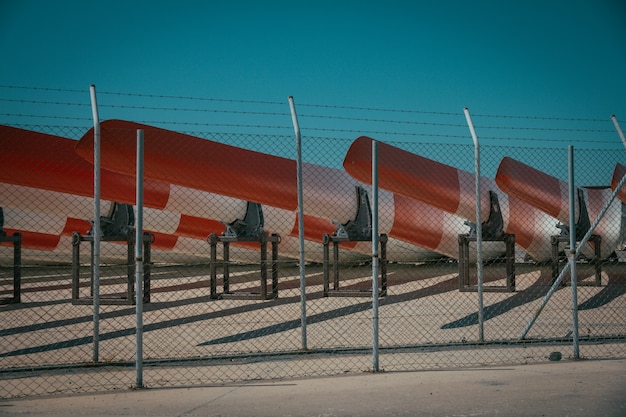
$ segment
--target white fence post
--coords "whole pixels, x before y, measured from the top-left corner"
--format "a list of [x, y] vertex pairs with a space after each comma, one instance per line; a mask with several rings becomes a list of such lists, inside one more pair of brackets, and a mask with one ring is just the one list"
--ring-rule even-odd
[[374, 139], [372, 142], [372, 226], [371, 235], [372, 241], [372, 305], [373, 335], [373, 371], [378, 373], [379, 369], [379, 285], [378, 281], [379, 267], [379, 252], [378, 248], [379, 244], [378, 205], [379, 207], [378, 176], [378, 142]]
[[475, 178], [476, 200], [476, 228], [477, 250], [477, 283], [478, 305], [479, 342], [484, 342], [484, 316], [483, 293], [483, 261], [482, 246], [481, 203], [481, 190], [480, 179], [481, 175], [480, 166], [480, 148], [478, 139], [468, 108], [465, 108], [464, 111], [467, 123], [474, 143], [475, 153]]
[[570, 265], [571, 286], [572, 296], [572, 325], [573, 353], [574, 359], [579, 359], [579, 339], [578, 316], [577, 282], [576, 261], [576, 236], [575, 213], [575, 192], [574, 169], [574, 148], [570, 145], [568, 148], [568, 165], [569, 187], [569, 212], [570, 220], [569, 224], [570, 244], [570, 249], [568, 253], [568, 257]]
[[100, 242], [101, 240], [100, 209], [100, 143], [101, 135], [95, 85], [90, 85], [90, 92], [92, 112], [94, 128], [94, 217], [92, 230], [93, 236], [93, 256], [92, 263], [93, 285], [93, 319], [94, 323], [93, 336], [93, 362], [99, 362], [99, 337], [100, 283]]
[[293, 97], [289, 96], [288, 98], [296, 140], [296, 154], [297, 176], [298, 223], [299, 249], [300, 294], [301, 292], [301, 337], [303, 350], [307, 350], [307, 333], [306, 310], [306, 282], [305, 259], [304, 226], [303, 191], [302, 166], [302, 156], [301, 135], [294, 102]]
[[143, 178], [144, 156], [144, 131], [138, 128], [137, 133], [137, 157], [136, 174], [136, 210], [135, 261], [136, 266], [135, 273], [135, 285], [136, 321], [136, 388], [143, 388]]

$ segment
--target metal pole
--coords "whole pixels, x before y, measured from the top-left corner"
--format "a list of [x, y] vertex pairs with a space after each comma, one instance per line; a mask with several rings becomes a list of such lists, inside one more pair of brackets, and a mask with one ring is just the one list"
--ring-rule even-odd
[[135, 289], [136, 295], [135, 299], [136, 307], [136, 388], [143, 388], [143, 180], [144, 158], [144, 131], [138, 128], [137, 133], [137, 155], [136, 178], [136, 208], [137, 206], [136, 221], [135, 250], [135, 261], [136, 265], [135, 274]]
[[[524, 339], [532, 327], [545, 306], [560, 284], [564, 276], [570, 268], [570, 263], [568, 262], [563, 269], [544, 298], [541, 304], [521, 334], [519, 339]], [[575, 252], [574, 259], [577, 259], [580, 252], [590, 237], [598, 223], [599, 223], [626, 181], [626, 175], [620, 181], [607, 202], [581, 241]], [[626, 148], [626, 139], [622, 130], [614, 114], [611, 118], [625, 148]], [[570, 219], [573, 217], [570, 213]], [[571, 202], [570, 204], [570, 211], [571, 209]]]
[[372, 309], [373, 331], [373, 371], [378, 373], [379, 369], [379, 285], [378, 281], [379, 269], [379, 242], [378, 207], [379, 203], [378, 176], [378, 142], [374, 139], [372, 142], [372, 236]]
[[467, 123], [474, 143], [475, 153], [475, 182], [476, 204], [476, 228], [477, 250], [477, 282], [478, 306], [479, 341], [484, 342], [484, 316], [483, 293], [483, 262], [482, 245], [481, 202], [481, 190], [480, 179], [481, 175], [480, 166], [480, 150], [478, 138], [476, 133], [474, 127], [468, 108], [465, 108], [464, 111]]
[[626, 148], [626, 138], [619, 124], [615, 115], [612, 115], [611, 118], [621, 140], [625, 148]]
[[100, 208], [100, 142], [101, 136], [95, 85], [90, 85], [90, 92], [92, 112], [94, 127], [94, 218], [92, 230], [93, 236], [93, 254], [92, 263], [93, 285], [93, 319], [94, 323], [93, 336], [93, 362], [97, 363], [99, 360], [99, 338], [100, 280], [100, 243], [101, 241]]
[[302, 156], [301, 135], [294, 102], [293, 97], [289, 96], [288, 98], [296, 140], [297, 187], [298, 211], [299, 259], [300, 284], [301, 300], [301, 328], [302, 350], [307, 350], [307, 336], [306, 303], [306, 282], [305, 259], [304, 232], [303, 184], [302, 175]]
[[[598, 224], [602, 219], [620, 190], [626, 182], [626, 174], [620, 181], [609, 199], [605, 204], [597, 217], [594, 221], [585, 235], [581, 240], [578, 245], [574, 255], [574, 259], [577, 259], [584, 246], [585, 246]], [[560, 285], [564, 276], [570, 270], [570, 263], [568, 262], [563, 268], [546, 295], [542, 301], [540, 307], [535, 312], [533, 316], [521, 334], [519, 339], [524, 339], [529, 331], [532, 327], [553, 294]]]
[[579, 359], [579, 339], [578, 316], [577, 283], [576, 260], [576, 236], [575, 213], [575, 197], [574, 164], [574, 149], [571, 144], [568, 148], [568, 165], [569, 187], [569, 212], [570, 220], [569, 224], [570, 242], [570, 248], [568, 255], [570, 265], [570, 269], [572, 297], [572, 326], [573, 348], [574, 359]]

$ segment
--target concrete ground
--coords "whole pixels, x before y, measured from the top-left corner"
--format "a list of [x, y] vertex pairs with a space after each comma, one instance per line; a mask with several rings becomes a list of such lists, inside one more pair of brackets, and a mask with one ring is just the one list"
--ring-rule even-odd
[[477, 416], [565, 416], [626, 417], [626, 360], [564, 360], [542, 364], [410, 372], [389, 372], [291, 380], [255, 382], [218, 386], [166, 389], [151, 389], [70, 396], [60, 396], [0, 401], [0, 416], [171, 416], [184, 417], [207, 416]]

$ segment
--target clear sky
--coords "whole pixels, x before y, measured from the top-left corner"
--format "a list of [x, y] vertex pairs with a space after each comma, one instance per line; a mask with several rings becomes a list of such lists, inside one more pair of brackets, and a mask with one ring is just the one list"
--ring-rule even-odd
[[0, 73], [2, 84], [70, 88], [80, 88], [93, 83], [108, 90], [191, 96], [275, 100], [292, 95], [306, 102], [384, 107], [448, 110], [470, 106], [486, 112], [604, 117], [613, 113], [626, 114], [626, 4], [623, 0], [437, 1], [224, 1], [109, 1], [105, 2], [6, 0], [0, 1], [0, 46], [3, 58]]
[[[298, 103], [338, 106], [413, 110], [459, 114], [457, 121], [463, 124], [463, 107], [477, 114], [547, 117], [541, 124], [542, 128], [560, 124], [558, 118], [595, 119], [592, 129], [601, 129], [598, 147], [612, 141], [613, 148], [623, 150], [609, 118], [614, 113], [626, 126], [626, 2], [622, 0], [583, 0], [367, 1], [157, 1], [63, 1], [0, 0], [0, 85], [85, 90], [94, 83], [100, 91], [276, 102], [286, 103], [287, 96], [293, 95]], [[28, 113], [28, 104], [5, 101], [15, 95], [26, 101], [44, 96], [43, 91], [0, 88], [0, 114]], [[349, 129], [367, 131], [366, 123], [352, 120]], [[314, 110], [340, 116], [348, 109]], [[370, 116], [376, 118], [401, 117], [394, 113]], [[308, 121], [308, 125], [331, 122], [320, 119]], [[574, 135], [579, 142], [586, 140], [584, 135]], [[260, 115], [261, 125], [271, 117]], [[397, 124], [384, 130], [407, 127]], [[535, 123], [530, 119], [515, 123]], [[478, 131], [488, 138], [489, 132]]]

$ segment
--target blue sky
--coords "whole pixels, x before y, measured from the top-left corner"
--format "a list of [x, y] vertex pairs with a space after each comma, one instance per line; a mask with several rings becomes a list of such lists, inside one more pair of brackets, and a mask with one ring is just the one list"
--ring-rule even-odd
[[[0, 48], [4, 60], [0, 68], [1, 86], [82, 90], [95, 83], [99, 91], [276, 102], [285, 102], [290, 94], [300, 102], [341, 108], [300, 108], [299, 112], [352, 116], [347, 107], [414, 110], [428, 112], [407, 117], [437, 120], [430, 112], [455, 113], [458, 124], [464, 124], [463, 107], [469, 107], [473, 114], [527, 116], [546, 118], [504, 120], [517, 126], [532, 124], [545, 128], [575, 125], [573, 131], [550, 133], [560, 140], [599, 141], [592, 146], [623, 150], [609, 118], [612, 113], [626, 124], [626, 4], [623, 0], [553, 1], [340, 1], [181, 1], [177, 3], [157, 1], [109, 1], [105, 2], [0, 0]], [[318, 123], [351, 131], [421, 129], [428, 126], [397, 123], [375, 128], [361, 120], [345, 122], [321, 118], [307, 119], [304, 127]], [[45, 91], [0, 88], [0, 99], [17, 97], [25, 101], [54, 96]], [[28, 104], [1, 100], [0, 114], [29, 113]], [[260, 115], [246, 124], [288, 124], [290, 118], [274, 123], [271, 115]], [[435, 131], [449, 136], [467, 135], [467, 127], [446, 131], [445, 123]], [[510, 132], [494, 133], [479, 129], [479, 136], [508, 139]], [[396, 113], [379, 113], [362, 118], [379, 119], [405, 117]], [[518, 132], [512, 134], [541, 140], [543, 131]], [[141, 114], [137, 119], [151, 120], [159, 116]], [[478, 120], [484, 125], [501, 123], [497, 120]], [[575, 119], [593, 119], [594, 123], [580, 122]], [[578, 128], [600, 133], [577, 132]]]
[[249, 2], [183, 1], [174, 5], [168, 1], [110, 2], [2, 0], [0, 18], [0, 47], [5, 58], [0, 73], [4, 84], [77, 88], [93, 83], [108, 90], [158, 93], [174, 95], [279, 100], [290, 94], [308, 102], [385, 107], [449, 109], [468, 106], [498, 113], [599, 116], [626, 110], [626, 3], [620, 0], [502, 2], [498, 1], [291, 1]]

